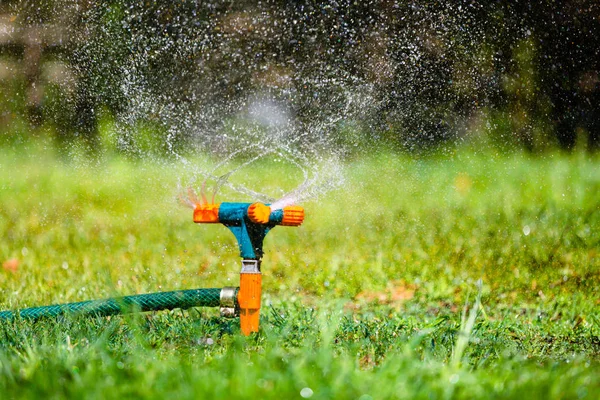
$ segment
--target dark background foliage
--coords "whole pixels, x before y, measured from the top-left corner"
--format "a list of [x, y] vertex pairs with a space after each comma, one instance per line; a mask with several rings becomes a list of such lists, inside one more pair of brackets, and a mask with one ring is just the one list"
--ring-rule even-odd
[[[381, 138], [401, 148], [416, 149], [466, 138], [474, 132], [484, 133], [495, 143], [537, 152], [554, 147], [570, 149], [579, 144], [591, 149], [600, 146], [599, 79], [600, 6], [592, 0], [532, 2], [528, 1], [460, 2], [330, 1], [199, 2], [68, 1], [4, 1], [0, 6], [0, 122], [7, 143], [19, 128], [35, 136], [36, 127], [50, 127], [59, 145], [83, 139], [92, 151], [98, 147], [98, 117], [103, 113], [130, 123], [141, 120], [152, 122], [159, 133], [174, 127], [176, 141], [186, 141], [197, 132], [215, 132], [211, 128], [232, 116], [254, 94], [284, 100], [299, 125], [341, 115], [360, 130], [361, 139]], [[351, 92], [367, 91], [369, 100], [351, 112], [342, 113]], [[340, 136], [348, 134], [341, 124], [336, 125]]]

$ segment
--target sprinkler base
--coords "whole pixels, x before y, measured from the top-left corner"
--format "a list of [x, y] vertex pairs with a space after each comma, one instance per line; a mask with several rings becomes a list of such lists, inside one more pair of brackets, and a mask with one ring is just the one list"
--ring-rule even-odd
[[261, 295], [262, 275], [260, 271], [260, 261], [252, 259], [244, 259], [242, 262], [242, 269], [240, 275], [240, 289], [238, 295], [238, 301], [240, 312], [240, 328], [244, 336], [247, 336], [254, 332], [258, 332], [259, 328], [261, 299]]

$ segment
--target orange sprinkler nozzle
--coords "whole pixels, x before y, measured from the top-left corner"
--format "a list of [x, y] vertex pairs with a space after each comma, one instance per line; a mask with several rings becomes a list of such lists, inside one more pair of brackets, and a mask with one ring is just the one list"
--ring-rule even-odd
[[220, 222], [219, 219], [219, 210], [220, 204], [197, 204], [194, 212], [193, 219], [195, 223], [216, 223]]
[[265, 204], [259, 203], [252, 203], [248, 208], [248, 216], [251, 221], [258, 224], [264, 224], [268, 223], [271, 213], [271, 208]]
[[283, 216], [282, 220], [281, 225], [286, 226], [299, 226], [303, 223], [304, 217], [304, 209], [299, 206], [288, 206], [283, 208]]

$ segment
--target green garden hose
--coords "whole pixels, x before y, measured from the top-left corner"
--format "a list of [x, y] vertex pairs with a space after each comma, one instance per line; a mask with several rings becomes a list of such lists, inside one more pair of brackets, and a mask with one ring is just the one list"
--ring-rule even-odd
[[195, 289], [135, 295], [101, 300], [95, 300], [28, 308], [14, 311], [0, 311], [0, 319], [11, 319], [17, 317], [28, 319], [36, 319], [44, 317], [56, 317], [67, 314], [101, 316], [107, 316], [139, 311], [154, 311], [178, 308], [186, 309], [192, 307], [213, 307], [220, 306], [222, 302], [222, 288], [208, 288], [206, 289]]

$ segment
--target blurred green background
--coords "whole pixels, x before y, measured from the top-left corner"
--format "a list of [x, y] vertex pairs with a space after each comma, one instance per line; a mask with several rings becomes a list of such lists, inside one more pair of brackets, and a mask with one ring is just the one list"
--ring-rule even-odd
[[[205, 106], [240, 100], [249, 94], [265, 91], [276, 97], [291, 92], [295, 119], [308, 122], [327, 112], [336, 113], [335, 96], [340, 87], [351, 91], [356, 83], [371, 87], [373, 97], [365, 112], [332, 127], [334, 137], [355, 151], [364, 150], [368, 143], [414, 151], [451, 142], [481, 140], [505, 151], [524, 149], [538, 153], [555, 148], [597, 148], [600, 142], [599, 23], [597, 3], [586, 0], [551, 2], [498, 1], [491, 4], [446, 4], [430, 1], [408, 3], [386, 2], [355, 3], [267, 2], [154, 2], [147, 4], [124, 1], [43, 1], [4, 1], [0, 6], [0, 145], [7, 146], [41, 137], [50, 137], [61, 152], [75, 144], [92, 152], [107, 148], [126, 153], [165, 154], [168, 130], [182, 119], [151, 106], [141, 118], [132, 118], [130, 106], [142, 89], [152, 91], [155, 100], [164, 95], [165, 103], [200, 114]], [[133, 139], [120, 132], [108, 139], [102, 136], [102, 123], [123, 118], [145, 125], [146, 133], [136, 130]], [[194, 127], [184, 127], [168, 142], [181, 148], [192, 138]]]

